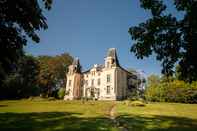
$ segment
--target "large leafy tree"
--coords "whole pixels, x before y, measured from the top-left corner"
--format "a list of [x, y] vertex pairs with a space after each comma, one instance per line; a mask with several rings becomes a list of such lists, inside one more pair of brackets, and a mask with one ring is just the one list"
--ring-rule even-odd
[[142, 23], [137, 26], [132, 27], [128, 30], [131, 35], [133, 40], [135, 41], [131, 48], [131, 52], [134, 52], [137, 57], [142, 59], [151, 55], [154, 53], [157, 60], [161, 61], [163, 68], [161, 73], [168, 75], [173, 75], [173, 67], [177, 62], [180, 66], [180, 74], [183, 79], [190, 82], [197, 79], [197, 31], [197, 0], [172, 0], [175, 6], [175, 8], [178, 12], [182, 12], [183, 16], [182, 18], [177, 18], [175, 14], [169, 13], [166, 6], [162, 0], [140, 0], [141, 7], [151, 12], [151, 18]]
[[39, 89], [37, 85], [38, 85], [36, 79], [37, 81], [37, 76], [39, 72], [38, 63], [37, 59], [35, 57], [27, 55], [26, 55], [22, 57], [21, 56], [17, 63], [17, 68], [10, 73], [9, 74], [4, 81], [3, 86], [1, 89], [0, 95], [0, 99], [19, 98], [26, 98], [30, 96], [38, 95], [39, 93]]
[[38, 58], [39, 62], [39, 74], [37, 79], [38, 83], [40, 86], [44, 95], [46, 96], [50, 96], [54, 90], [55, 91], [58, 88], [62, 87], [65, 85], [66, 79], [66, 74], [68, 70], [68, 65], [70, 65], [72, 63], [73, 59], [69, 54], [65, 53], [64, 54], [57, 56], [51, 57], [53, 56], [41, 56]]
[[0, 87], [2, 81], [9, 72], [14, 68], [16, 64], [18, 59], [24, 54], [23, 52], [23, 48], [26, 44], [27, 43], [27, 39], [30, 39], [38, 43], [39, 41], [38, 31], [42, 29], [47, 29], [47, 25], [45, 16], [43, 14], [43, 7], [48, 10], [51, 6], [52, 0], [0, 0], [0, 53], [1, 51], [0, 60]]

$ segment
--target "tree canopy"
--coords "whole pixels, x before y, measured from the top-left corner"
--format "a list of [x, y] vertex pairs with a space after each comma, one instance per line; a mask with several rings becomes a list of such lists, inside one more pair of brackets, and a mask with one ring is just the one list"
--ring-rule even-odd
[[39, 95], [39, 90], [37, 82], [37, 76], [39, 72], [38, 63], [38, 62], [35, 57], [27, 55], [19, 58], [17, 65], [17, 68], [7, 75], [7, 76], [3, 82], [3, 86], [1, 87], [0, 98], [1, 99], [11, 99], [22, 98], [26, 98], [30, 96]]
[[14, 68], [17, 61], [24, 54], [23, 52], [23, 48], [27, 43], [27, 39], [30, 39], [38, 43], [39, 41], [38, 31], [42, 29], [47, 29], [46, 17], [43, 14], [43, 7], [48, 10], [52, 7], [51, 6], [52, 0], [41, 0], [43, 1], [35, 0], [1, 0], [0, 3], [0, 53], [1, 51], [0, 60], [0, 86], [2, 81], [9, 72]]
[[65, 87], [66, 79], [66, 74], [68, 70], [68, 66], [72, 63], [73, 59], [69, 54], [65, 53], [64, 54], [55, 56], [54, 57], [50, 56], [40, 56], [38, 57], [39, 65], [39, 73], [37, 79], [37, 81], [39, 85], [43, 91], [44, 92], [43, 94], [47, 96], [50, 96], [53, 90], [57, 90], [56, 89], [61, 87]]
[[197, 80], [197, 48], [197, 12], [196, 14], [197, 8], [197, 0], [173, 0], [174, 4], [176, 10], [183, 13], [183, 18], [177, 18], [176, 15], [167, 10], [167, 5], [165, 5], [163, 0], [140, 0], [141, 6], [144, 9], [151, 12], [151, 18], [150, 18], [144, 22], [140, 23], [138, 26], [134, 26], [129, 29], [129, 33], [131, 34], [132, 38], [135, 42], [133, 44], [131, 48], [131, 52], [135, 54], [137, 58], [142, 59], [145, 57], [148, 57], [154, 53], [157, 60], [161, 61], [163, 69], [162, 68], [162, 73], [168, 76], [173, 74], [173, 67], [178, 63], [180, 67], [179, 69], [181, 77], [185, 80], [189, 82], [194, 81], [192, 80]]

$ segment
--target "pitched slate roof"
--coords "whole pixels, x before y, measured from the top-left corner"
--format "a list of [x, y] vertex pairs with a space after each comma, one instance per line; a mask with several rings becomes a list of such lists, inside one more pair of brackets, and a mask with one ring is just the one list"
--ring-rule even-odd
[[107, 57], [111, 57], [114, 58], [115, 62], [116, 67], [117, 66], [120, 66], [119, 63], [117, 56], [116, 49], [115, 48], [111, 48], [108, 50]]

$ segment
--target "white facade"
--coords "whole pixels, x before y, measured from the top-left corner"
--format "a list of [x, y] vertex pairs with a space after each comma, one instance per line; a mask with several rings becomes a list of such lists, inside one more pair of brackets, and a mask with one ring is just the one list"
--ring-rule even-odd
[[134, 76], [120, 66], [118, 61], [116, 51], [114, 48], [110, 48], [108, 52], [107, 56], [105, 59], [105, 64], [103, 65], [94, 65], [90, 70], [83, 72], [81, 72], [81, 68], [79, 62], [79, 60], [75, 60], [72, 65], [69, 66], [69, 71], [67, 75], [66, 95], [65, 95], [64, 99], [67, 100], [79, 99], [84, 97], [87, 98], [92, 98], [100, 100], [118, 100], [125, 99], [128, 95], [131, 90], [132, 83], [129, 83], [130, 79], [134, 79]]

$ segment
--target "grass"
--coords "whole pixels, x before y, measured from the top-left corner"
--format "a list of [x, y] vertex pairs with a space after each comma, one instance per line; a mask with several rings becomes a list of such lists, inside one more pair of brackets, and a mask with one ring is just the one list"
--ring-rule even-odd
[[[154, 103], [148, 104], [144, 107], [133, 107], [123, 104], [124, 102], [98, 101], [89, 101], [84, 104], [80, 101], [57, 101], [35, 100], [17, 100], [15, 101], [0, 101], [0, 131], [8, 130], [19, 131], [50, 131], [48, 130], [59, 131], [63, 130], [70, 131], [78, 130], [85, 131], [117, 131], [121, 125], [129, 130], [134, 131], [156, 131], [160, 130], [161, 131], [197, 131], [197, 104], [186, 104], [164, 103]], [[116, 104], [116, 111], [118, 124], [114, 124], [108, 117], [110, 109], [115, 102]]]
[[101, 101], [93, 102], [87, 102], [84, 104], [80, 101], [37, 101], [22, 100], [18, 101], [0, 101], [0, 131], [8, 130], [19, 131], [46, 131], [53, 130], [57, 131], [64, 130], [68, 131], [81, 130], [81, 131], [96, 130], [94, 131], [102, 130], [104, 131], [113, 130], [112, 125], [107, 117], [107, 111], [109, 107], [112, 103], [110, 102], [99, 102]]
[[190, 104], [170, 103], [152, 103], [148, 104], [144, 107], [129, 107], [124, 104], [120, 103], [119, 103], [116, 108], [117, 108], [117, 113], [119, 114], [118, 119], [124, 126], [130, 130], [135, 131], [143, 131], [141, 130], [148, 131], [196, 131], [197, 129], [197, 104]]

